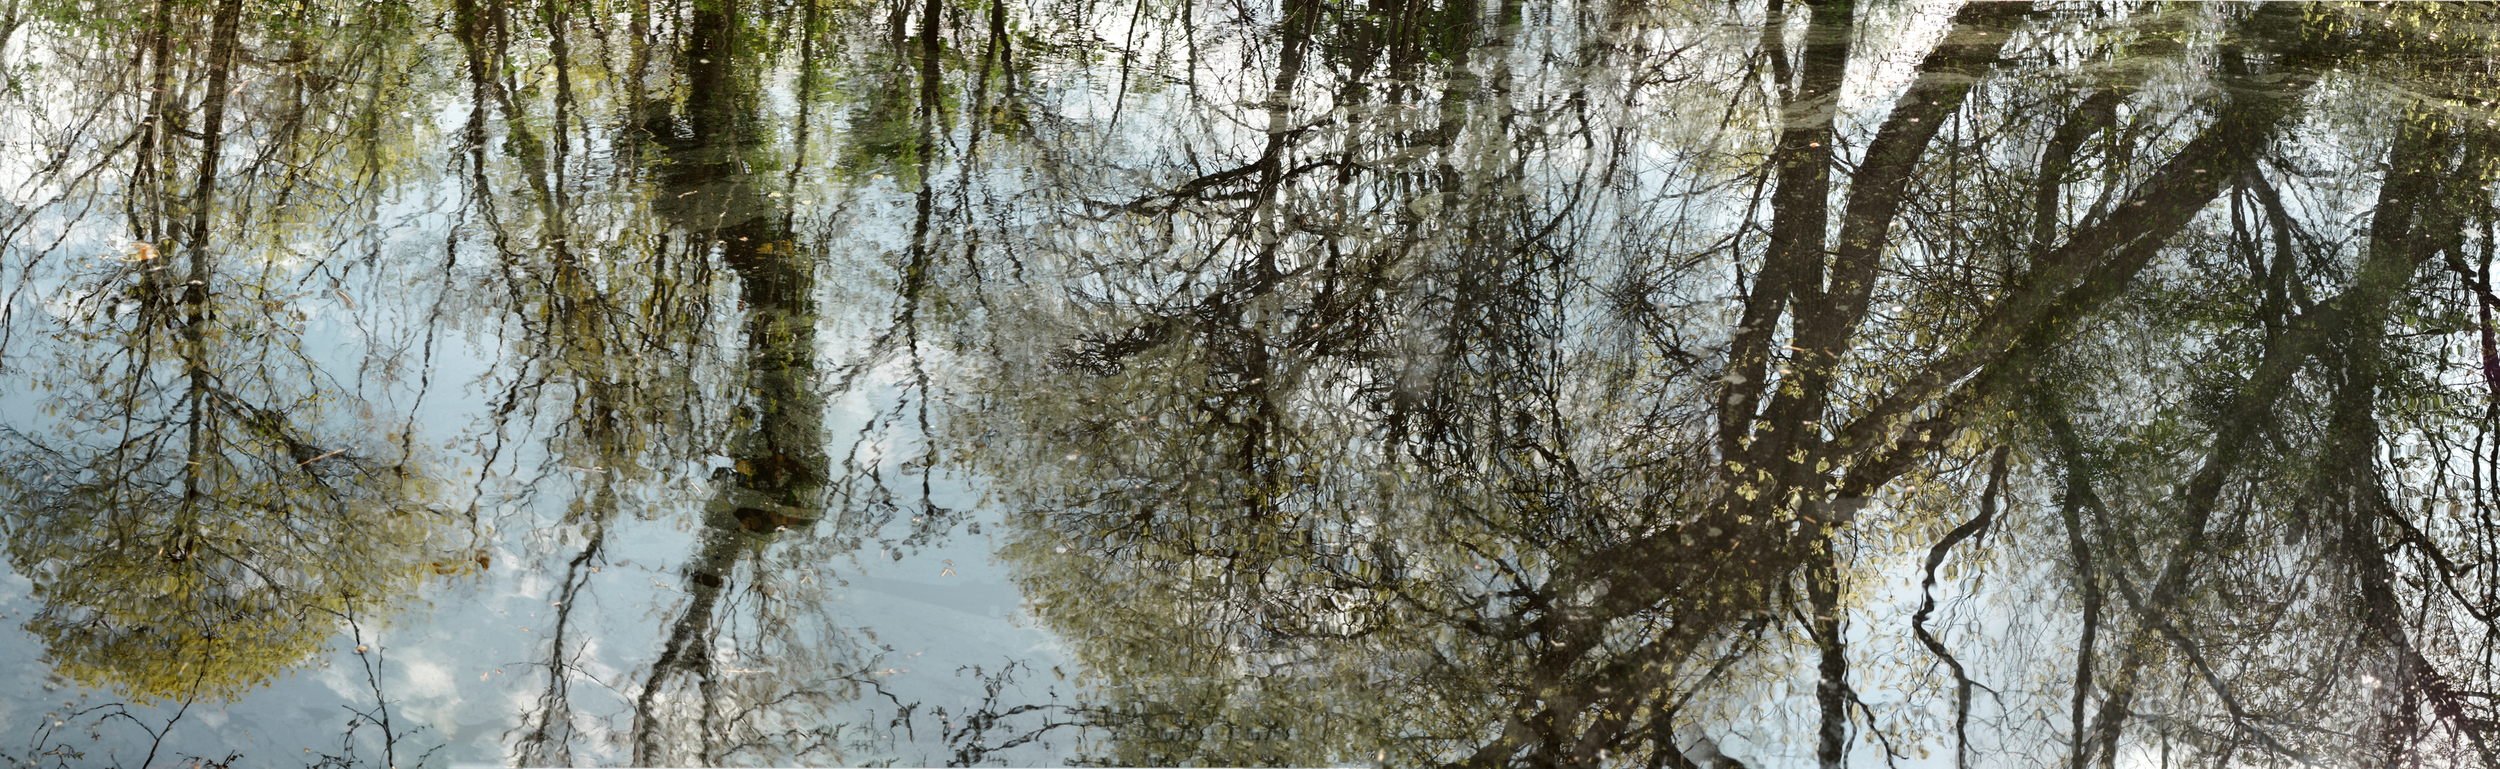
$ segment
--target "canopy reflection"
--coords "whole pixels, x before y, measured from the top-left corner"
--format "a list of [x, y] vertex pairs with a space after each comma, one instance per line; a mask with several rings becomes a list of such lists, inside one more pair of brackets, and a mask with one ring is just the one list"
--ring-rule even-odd
[[0, 714], [51, 723], [0, 756], [62, 765], [303, 755], [326, 764], [1724, 766], [2493, 765], [2496, 750], [2500, 358], [2492, 283], [2498, 15], [2466, 4], [1435, 2], [1195, 4], [573, 0], [364, 3], [150, 0], [9, 12], [0, 333], [0, 448], [15, 633], [0, 643], [58, 678], [1, 681]]

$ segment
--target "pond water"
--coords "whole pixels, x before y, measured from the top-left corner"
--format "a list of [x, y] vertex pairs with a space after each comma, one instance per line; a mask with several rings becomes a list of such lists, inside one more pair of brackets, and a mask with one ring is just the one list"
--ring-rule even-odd
[[2500, 364], [2491, 276], [2500, 218], [2500, 10], [2472, 4], [1411, 0], [1092, 3], [1088, 0], [11, 0], [0, 23], [0, 528], [0, 759], [26, 766], [1260, 765], [1746, 767], [2500, 766]]

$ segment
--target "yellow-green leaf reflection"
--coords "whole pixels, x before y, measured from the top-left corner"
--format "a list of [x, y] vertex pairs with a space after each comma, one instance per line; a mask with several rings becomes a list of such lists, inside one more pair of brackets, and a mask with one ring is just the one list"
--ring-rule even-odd
[[270, 324], [258, 301], [201, 301], [201, 313], [149, 303], [119, 319], [88, 316], [58, 332], [106, 362], [88, 367], [61, 361], [47, 410], [64, 416], [46, 434], [8, 433], [5, 527], [11, 566], [31, 579], [42, 607], [28, 623], [60, 670], [73, 678], [114, 688], [137, 700], [219, 698], [241, 694], [308, 661], [353, 619], [391, 614], [430, 575], [469, 572], [483, 566], [482, 555], [449, 549], [447, 515], [434, 507], [439, 482], [399, 447], [372, 438], [389, 427], [337, 413], [346, 393], [303, 370], [286, 368], [295, 339]]
[[[392, 54], [390, 14], [372, 17], [373, 29], [328, 40], [286, 18], [261, 18], [239, 0], [222, 0], [197, 9], [161, 2], [129, 19], [104, 15], [54, 20], [44, 28], [73, 41], [102, 24], [143, 43], [137, 56], [67, 62], [68, 72], [92, 79], [152, 83], [151, 89], [57, 93], [97, 112], [136, 115], [138, 129], [100, 157], [127, 171], [113, 174], [56, 162], [43, 171], [69, 201], [123, 212], [107, 258], [80, 259], [93, 245], [35, 251], [16, 278], [57, 294], [47, 312], [10, 328], [40, 343], [11, 361], [36, 388], [14, 404], [45, 418], [12, 423], [0, 436], [8, 557], [41, 605], [25, 623], [59, 673], [138, 702], [235, 698], [309, 663], [352, 623], [395, 614], [429, 575], [470, 572], [486, 562], [471, 545], [452, 546], [450, 518], [435, 502], [441, 482], [405, 438], [407, 415], [386, 415], [368, 396], [397, 378], [392, 360], [378, 355], [350, 378], [321, 362], [343, 326], [374, 333], [306, 231], [347, 231], [370, 218], [395, 171], [381, 145], [324, 141], [306, 126], [373, 125], [382, 105], [329, 89], [335, 71], [367, 66]], [[64, 147], [87, 140], [84, 123], [57, 127]], [[65, 227], [78, 222], [75, 204], [37, 220]], [[317, 178], [343, 170], [356, 180], [334, 185]]]
[[[137, 701], [235, 697], [306, 664], [339, 634], [351, 618], [390, 613], [430, 571], [425, 544], [436, 527], [432, 516], [387, 478], [357, 478], [340, 473], [310, 484], [262, 484], [215, 491], [194, 515], [185, 515], [179, 493], [146, 493], [94, 484], [31, 488], [14, 495], [10, 524], [12, 565], [35, 580], [35, 596], [44, 606], [28, 623], [61, 673], [82, 682], [114, 689]], [[381, 488], [340, 489], [379, 480]]]

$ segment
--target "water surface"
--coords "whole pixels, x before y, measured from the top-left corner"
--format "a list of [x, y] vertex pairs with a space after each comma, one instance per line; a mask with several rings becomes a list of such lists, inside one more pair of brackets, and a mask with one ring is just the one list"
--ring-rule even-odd
[[2500, 13], [2481, 5], [1429, 0], [1195, 2], [712, 0], [19, 0], [0, 23], [0, 529], [0, 758], [37, 766], [861, 765], [1910, 766], [2491, 766], [2500, 763], [2500, 374], [2491, 289], [2500, 170]]

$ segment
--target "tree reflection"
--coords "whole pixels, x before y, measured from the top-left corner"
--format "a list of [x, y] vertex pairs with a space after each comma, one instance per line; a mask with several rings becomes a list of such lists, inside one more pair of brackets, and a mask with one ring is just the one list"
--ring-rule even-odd
[[[9, 558], [43, 605], [27, 624], [59, 672], [141, 701], [231, 699], [305, 664], [356, 616], [390, 614], [427, 575], [476, 568], [438, 545], [445, 523], [433, 505], [438, 481], [401, 446], [354, 436], [389, 429], [359, 398], [357, 386], [332, 379], [305, 348], [310, 270], [286, 263], [281, 246], [250, 234], [255, 227], [323, 216], [331, 204], [362, 217], [357, 191], [309, 190], [278, 165], [324, 166], [346, 160], [301, 128], [311, 116], [343, 106], [320, 92], [331, 65], [367, 62], [379, 51], [349, 45], [317, 63], [300, 30], [247, 26], [242, 3], [229, 0], [196, 19], [158, 2], [138, 31], [142, 94], [108, 94], [99, 109], [138, 106], [138, 129], [105, 157], [129, 165], [128, 181], [116, 189], [105, 171], [55, 178], [78, 186], [70, 199], [101, 200], [122, 211], [136, 239], [90, 265], [45, 263], [54, 252], [33, 252], [16, 277], [28, 282], [77, 281], [41, 330], [50, 354], [31, 358], [47, 419], [8, 431]], [[245, 60], [246, 42], [299, 53], [266, 72]], [[259, 144], [263, 151], [238, 164], [234, 144]], [[246, 98], [242, 84], [257, 77], [277, 81]]]
[[[759, 124], [759, 84], [751, 77], [767, 54], [747, 38], [747, 9], [734, 2], [695, 7], [684, 35], [688, 94], [676, 122], [657, 135], [669, 163], [656, 205], [689, 243], [689, 258], [717, 258], [736, 275], [743, 326], [745, 386], [734, 391], [742, 409], [725, 449], [733, 464], [716, 472], [692, 557], [682, 571], [688, 596], [667, 627], [665, 642], [640, 688], [634, 710], [634, 763], [721, 763], [732, 754], [754, 754], [803, 760], [841, 755], [841, 745], [831, 738], [774, 740], [777, 721], [803, 731], [807, 715], [858, 696], [856, 661], [840, 658], [844, 637], [817, 638], [832, 648], [811, 651], [802, 631], [779, 617], [771, 587], [748, 586], [745, 597], [756, 605], [760, 636], [730, 635], [756, 644], [752, 649], [719, 649], [737, 566], [790, 529], [810, 529], [821, 515], [828, 470], [816, 368], [815, 261], [793, 231], [791, 214], [775, 199], [794, 190], [776, 183], [770, 172], [779, 165]], [[725, 657], [764, 669], [725, 669]], [[830, 650], [834, 659], [809, 659]]]
[[[2236, 757], [2398, 759], [2483, 748], [2479, 662], [2428, 654], [2412, 636], [2480, 613], [2482, 601], [2391, 560], [2390, 543], [2444, 551], [2395, 501], [2427, 493], [2362, 460], [2457, 428], [2384, 417], [2381, 389], [2432, 387], [2439, 367], [2390, 349], [2440, 350], [2466, 302], [2407, 290], [2453, 252], [2457, 275], [2480, 275], [2467, 253], [2489, 183], [2462, 70], [2434, 65], [2486, 27], [2457, 9], [2272, 6], [2144, 13], [2080, 37], [2066, 12], [2007, 3], [1966, 5], [1882, 112], [1846, 105], [1879, 9], [1776, 2], [1730, 13], [1759, 37], [1706, 36], [1672, 12], [1597, 7], [1539, 26], [1507, 7], [1408, 84], [1440, 84], [1439, 98], [1412, 106], [1364, 84], [1375, 57], [1317, 70], [1301, 53], [1321, 37], [1309, 8], [1277, 6], [1259, 47], [1228, 51], [1272, 67], [1249, 101], [1209, 81], [1194, 114], [1251, 126], [1258, 139], [1176, 131], [1192, 162], [1132, 196], [1070, 195], [1066, 227], [1040, 237], [1056, 268], [1032, 278], [1055, 298], [999, 321], [1068, 344], [999, 357], [974, 435], [1010, 414], [1021, 433], [983, 438], [978, 460], [1012, 489], [1028, 593], [1110, 687], [1111, 764], [1221, 760], [1253, 763], [1686, 764], [1714, 732], [1788, 707], [1752, 705], [1800, 652], [1813, 659], [1810, 756], [1835, 767], [1857, 749], [1894, 753], [1938, 717], [1966, 763], [1974, 732], [2062, 728], [2073, 765], [2113, 765], [2127, 740], [2160, 741], [2224, 764]], [[1902, 678], [1902, 653], [1854, 647], [1893, 561], [1917, 553], [1927, 576], [2005, 612], [2038, 612], [2021, 585], [2068, 582], [2082, 597], [2080, 657], [2053, 674], [1938, 626], [1931, 596], [1907, 632], [1938, 667]], [[2243, 597], [2311, 572], [2214, 574], [2222, 559], [2299, 555], [2342, 592], [2274, 595], [2319, 614], [2321, 647], [2389, 660], [2366, 681], [2245, 636], [2214, 637]], [[2371, 220], [2359, 231], [2281, 201], [2332, 194], [2318, 179], [2342, 162], [2293, 139], [2306, 125], [2364, 147], [2399, 126]], [[2390, 120], [2314, 109], [2313, 85], [2341, 65], [2441, 90]], [[1684, 140], [1651, 133], [1633, 101], [1724, 114], [1721, 132]], [[1878, 707], [1859, 692], [1950, 674], [1941, 711]], [[1648, 91], [1591, 92], [1562, 67], [1670, 72]], [[1628, 170], [1644, 141], [1677, 148], [1668, 189]], [[2012, 702], [2024, 697], [2072, 715], [2028, 727]], [[1747, 84], [1728, 97], [1672, 84], [1677, 75]], [[2096, 483], [2102, 456], [2129, 456], [2136, 475]], [[2008, 676], [2045, 673], [2066, 682], [2008, 694]], [[2336, 738], [2348, 717], [2370, 723], [2371, 747]], [[2020, 478], [2065, 477], [2063, 493], [2025, 494]], [[2119, 71], [2027, 67], [2124, 57]], [[2088, 393], [2100, 415], [2087, 427], [2065, 411]], [[2010, 566], [2015, 554], [2072, 567], [2066, 574]], [[2366, 690], [2367, 712], [2319, 707]]]
[[[568, 764], [598, 738], [574, 685], [597, 665], [580, 608], [627, 525], [682, 526], [685, 558], [650, 610], [658, 634], [615, 695], [615, 745], [636, 764], [865, 761], [929, 716], [966, 764], [1084, 718], [1086, 762], [1526, 766], [1865, 763], [1949, 751], [1956, 765], [2069, 765], [2492, 764], [2500, 596], [2491, 512], [2500, 483], [2500, 331], [2493, 326], [2492, 11], [2437, 5], [1662, 3], [1399, 0], [1188, 5], [450, 0], [379, 10], [148, 1], [58, 21], [62, 68], [111, 87], [89, 95], [18, 68], [71, 118], [15, 117], [47, 152], [8, 211], [10, 279], [63, 299], [5, 324], [0, 364], [40, 374], [48, 417], [10, 415], [10, 556], [50, 606], [32, 625], [65, 669], [145, 698], [236, 695], [306, 659], [343, 617], [379, 613], [429, 572], [472, 572], [493, 511], [552, 510], [522, 559], [550, 565], [543, 682], [509, 734], [518, 761]], [[452, 553], [412, 432], [363, 413], [370, 389], [316, 363], [314, 318], [354, 310], [338, 268], [288, 238], [378, 226], [381, 193], [425, 151], [386, 137], [390, 106], [443, 91], [457, 130], [440, 180], [445, 256], [414, 260], [441, 297], [403, 322], [500, 341], [477, 436], [489, 475], [468, 492], [472, 542]], [[976, 668], [984, 693], [969, 712], [923, 707], [880, 679], [878, 643], [826, 592], [833, 560], [979, 534], [932, 480], [947, 468], [980, 476], [1035, 614], [1074, 649], [1093, 699], [1070, 711], [1013, 700], [1030, 665]], [[90, 202], [119, 212], [112, 262], [66, 263], [101, 239], [60, 221]], [[417, 42], [329, 39], [351, 17]], [[841, 438], [845, 398], [869, 424]]]
[[[935, 186], [919, 183], [920, 244], [910, 249], [897, 321], [847, 365], [820, 364], [820, 272], [853, 223], [808, 206], [833, 183], [893, 174], [921, 179], [942, 128], [967, 109], [1010, 122], [982, 84], [968, 101], [940, 89], [941, 65], [935, 7], [898, 6], [897, 35], [920, 28], [925, 39], [880, 48], [858, 69], [835, 68], [841, 30], [867, 19], [865, 8], [735, 3], [628, 9], [626, 34], [552, 24], [543, 42], [521, 26], [522, 10], [486, 0], [453, 4], [469, 90], [465, 211], [485, 224], [475, 245], [491, 254], [498, 303], [512, 312], [516, 351], [499, 420], [537, 418], [551, 434], [544, 469], [515, 495], [576, 492], [564, 526], [581, 534], [548, 598], [557, 618], [545, 648], [545, 686], [512, 734], [519, 761], [560, 763], [597, 746], [573, 683], [588, 678], [583, 606], [625, 516], [682, 522], [695, 533], [689, 559], [665, 586], [659, 643], [627, 693], [625, 742], [635, 763], [840, 762], [892, 749], [893, 734], [934, 713], [881, 688], [873, 638], [842, 612], [832, 563], [903, 515], [897, 492], [860, 451], [877, 437], [872, 423], [838, 472], [824, 425], [828, 394], [863, 390], [872, 369], [917, 348], [921, 319], [911, 283], [934, 257], [926, 245]], [[625, 130], [605, 153], [567, 164], [562, 135], [602, 98], [619, 98]], [[515, 90], [513, 73], [544, 66], [573, 71], [581, 83], [631, 82], [621, 93]], [[847, 79], [905, 81], [860, 111], [840, 111], [827, 83]], [[789, 159], [813, 156], [828, 111], [853, 129], [831, 132], [838, 162], [830, 181]], [[947, 531], [924, 482], [907, 539], [918, 545]], [[786, 72], [798, 82], [796, 115], [773, 108], [770, 75]], [[562, 48], [617, 50], [627, 55], [566, 64]], [[948, 727], [949, 739], [977, 740], [992, 724], [979, 720]], [[1004, 70], [1012, 58], [1003, 40], [991, 40], [981, 58]], [[877, 725], [879, 702], [854, 702], [871, 690], [895, 706], [893, 724]], [[1005, 30], [1004, 9], [990, 10], [990, 32]], [[681, 467], [708, 463], [710, 473], [687, 477]]]

